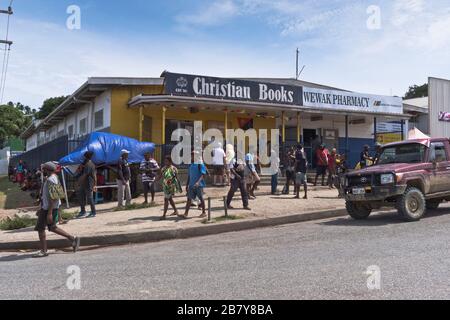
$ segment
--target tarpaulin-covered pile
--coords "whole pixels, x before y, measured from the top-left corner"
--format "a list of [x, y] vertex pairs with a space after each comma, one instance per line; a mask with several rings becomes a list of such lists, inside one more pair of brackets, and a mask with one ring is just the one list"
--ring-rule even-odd
[[129, 158], [129, 163], [138, 163], [142, 161], [146, 152], [153, 152], [156, 146], [152, 143], [142, 142], [123, 136], [113, 134], [96, 132], [89, 135], [85, 141], [72, 153], [59, 160], [59, 163], [64, 166], [78, 165], [82, 163], [84, 159], [84, 154], [88, 151], [92, 151], [94, 154], [92, 160], [97, 166], [104, 165], [116, 165], [123, 149], [130, 151]]

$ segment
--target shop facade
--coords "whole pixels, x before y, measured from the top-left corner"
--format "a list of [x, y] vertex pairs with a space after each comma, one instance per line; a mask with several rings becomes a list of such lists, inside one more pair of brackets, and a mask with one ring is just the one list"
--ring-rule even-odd
[[221, 130], [226, 138], [228, 130], [245, 129], [279, 129], [279, 144], [283, 149], [303, 142], [312, 161], [313, 148], [324, 141], [328, 148], [337, 148], [340, 153], [347, 154], [351, 166], [357, 162], [362, 148], [366, 144], [373, 146], [379, 134], [381, 124], [395, 121], [401, 129], [400, 138], [405, 136], [409, 115], [403, 112], [402, 98], [362, 94], [331, 87], [292, 79], [249, 79], [221, 78], [164, 72], [159, 78], [91, 78], [50, 115], [42, 121], [33, 125], [22, 134], [27, 143], [27, 151], [41, 148], [64, 136], [69, 140], [82, 140], [83, 136], [96, 131], [111, 132], [140, 140], [153, 142], [158, 146], [156, 157], [160, 158], [171, 150], [176, 141], [171, 141], [173, 131], [177, 129], [193, 130], [195, 121], [202, 121], [203, 130], [212, 128]]

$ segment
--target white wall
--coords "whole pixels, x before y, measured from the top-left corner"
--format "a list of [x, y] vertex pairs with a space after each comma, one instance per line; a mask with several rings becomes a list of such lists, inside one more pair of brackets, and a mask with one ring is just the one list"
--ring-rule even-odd
[[[74, 126], [74, 138], [85, 135], [90, 133], [108, 128], [111, 126], [111, 89], [101, 94], [95, 99], [93, 104], [86, 104], [82, 106], [77, 110], [62, 120], [56, 125], [41, 134], [44, 136], [45, 142], [49, 142], [55, 139], [59, 133], [63, 131], [65, 135], [68, 134], [68, 127], [72, 125]], [[94, 113], [100, 110], [103, 110], [103, 126], [98, 128], [94, 128], [95, 123], [94, 120]], [[27, 151], [36, 148], [38, 143], [37, 138], [37, 134], [35, 134], [27, 140]], [[80, 127], [80, 121], [84, 118], [86, 118], [86, 132], [81, 134]]]

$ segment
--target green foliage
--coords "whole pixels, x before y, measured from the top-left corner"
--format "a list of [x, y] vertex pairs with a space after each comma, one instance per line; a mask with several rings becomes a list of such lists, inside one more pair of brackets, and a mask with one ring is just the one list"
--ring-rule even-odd
[[61, 96], [59, 97], [53, 97], [46, 100], [44, 102], [42, 106], [36, 115], [36, 118], [40, 120], [44, 119], [49, 115], [60, 105], [69, 97], [67, 96]]
[[[0, 105], [0, 149], [4, 148], [6, 141], [11, 138], [15, 138], [19, 137], [22, 131], [31, 124], [33, 112], [30, 108], [19, 103], [15, 105], [11, 102], [6, 105]], [[26, 114], [27, 111], [30, 114]]]
[[425, 84], [421, 86], [416, 85], [410, 86], [408, 92], [405, 94], [404, 99], [411, 99], [416, 98], [427, 97], [428, 95], [428, 84]]
[[27, 215], [22, 217], [20, 217], [16, 215], [12, 218], [7, 218], [1, 221], [0, 222], [0, 230], [16, 230], [31, 227], [36, 225], [37, 219], [35, 218], [31, 218], [31, 217]]

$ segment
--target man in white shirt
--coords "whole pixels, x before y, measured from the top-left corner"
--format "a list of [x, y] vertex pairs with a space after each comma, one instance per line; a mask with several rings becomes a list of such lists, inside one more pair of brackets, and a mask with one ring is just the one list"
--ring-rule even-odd
[[217, 147], [213, 149], [213, 157], [212, 162], [214, 170], [213, 181], [213, 185], [218, 186], [216, 185], [224, 186], [224, 175], [225, 171], [226, 155], [225, 151], [224, 151], [221, 143], [219, 142], [217, 145]]

